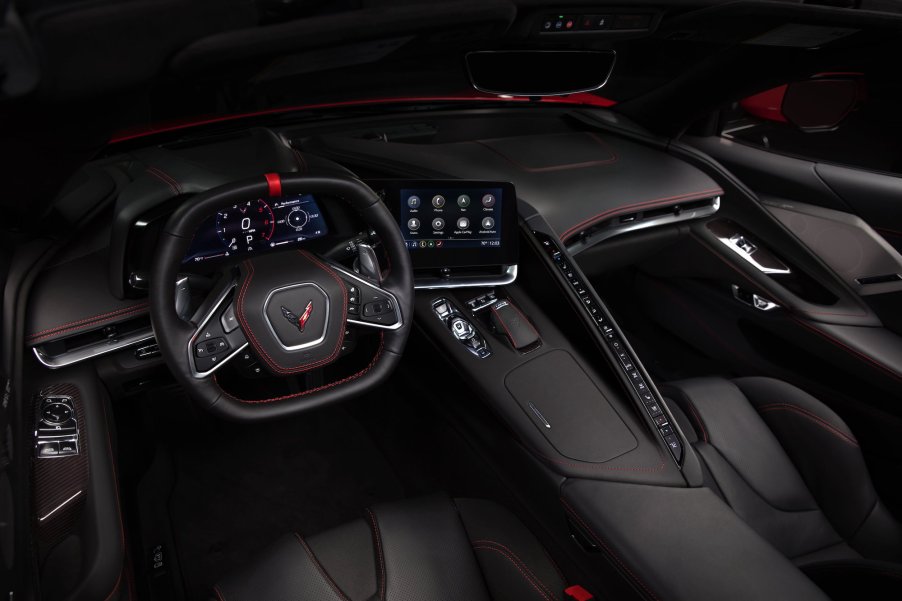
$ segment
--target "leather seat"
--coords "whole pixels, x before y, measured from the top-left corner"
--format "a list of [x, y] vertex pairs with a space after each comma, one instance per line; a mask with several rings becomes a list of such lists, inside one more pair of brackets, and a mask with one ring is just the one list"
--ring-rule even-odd
[[225, 578], [214, 590], [219, 601], [367, 601], [371, 600], [406, 601], [507, 601], [558, 601], [563, 598], [565, 585], [562, 575], [539, 543], [515, 516], [492, 502], [436, 496], [377, 506], [367, 511], [365, 517], [309, 538], [295, 534], [284, 537], [263, 554], [253, 566]]
[[[817, 399], [788, 383], [769, 378], [753, 377], [730, 380], [719, 378], [699, 378], [671, 383], [661, 388], [677, 420], [709, 472], [709, 486], [719, 493], [742, 519], [819, 583], [834, 598], [860, 598], [864, 586], [881, 595], [888, 589], [896, 596], [902, 570], [902, 528], [881, 502], [872, 483], [857, 439], [840, 417]], [[839, 571], [849, 576], [838, 580], [834, 575]], [[847, 592], [836, 588], [851, 587]]]

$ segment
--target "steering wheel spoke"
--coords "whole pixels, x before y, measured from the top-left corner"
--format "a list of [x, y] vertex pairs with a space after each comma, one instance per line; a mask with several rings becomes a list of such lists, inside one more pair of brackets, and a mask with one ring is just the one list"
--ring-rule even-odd
[[347, 323], [359, 327], [387, 330], [396, 330], [401, 328], [405, 323], [397, 297], [387, 289], [364, 277], [338, 264], [330, 263], [331, 268], [336, 271], [343, 280], [348, 291]]
[[206, 378], [233, 358], [249, 344], [241, 329], [235, 313], [234, 294], [237, 283], [233, 280], [199, 308], [193, 322], [199, 324], [188, 342], [187, 351], [192, 376], [199, 379]]

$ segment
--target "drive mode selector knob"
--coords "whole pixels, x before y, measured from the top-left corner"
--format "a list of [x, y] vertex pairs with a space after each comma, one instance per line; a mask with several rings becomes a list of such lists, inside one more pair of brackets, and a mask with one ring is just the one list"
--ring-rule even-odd
[[42, 420], [45, 424], [53, 426], [63, 424], [72, 419], [73, 413], [70, 407], [63, 403], [49, 403], [42, 406], [41, 415]]
[[464, 319], [459, 317], [456, 317], [451, 320], [450, 326], [452, 333], [458, 340], [465, 341], [475, 336], [476, 332], [471, 323]]

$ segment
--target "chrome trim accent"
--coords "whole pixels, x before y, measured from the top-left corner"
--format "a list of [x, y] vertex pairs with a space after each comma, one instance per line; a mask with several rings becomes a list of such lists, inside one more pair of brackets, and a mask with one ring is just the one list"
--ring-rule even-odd
[[223, 303], [237, 286], [237, 282], [233, 280], [220, 294], [210, 310], [203, 319], [189, 340], [187, 346], [188, 363], [192, 376], [198, 379], [206, 378], [228, 362], [235, 356], [249, 345], [245, 337], [245, 343], [237, 348], [211, 369], [205, 372], [197, 372], [195, 366], [193, 350], [194, 344], [200, 332], [217, 312]]
[[547, 429], [551, 429], [552, 427], [551, 425], [538, 409], [532, 402], [527, 402], [530, 408], [536, 416], [543, 424]]
[[765, 253], [775, 261], [779, 266], [769, 267], [762, 264], [755, 259], [754, 255], [761, 249], [753, 245], [753, 250], [746, 250], [742, 245], [742, 241], [752, 244], [743, 234], [735, 234], [729, 237], [721, 235], [717, 235], [717, 239], [729, 249], [755, 268], [762, 273], [770, 275], [779, 274], [791, 274], [791, 269], [787, 267], [778, 259], [765, 251]]
[[343, 276], [350, 278], [364, 285], [368, 286], [377, 290], [384, 294], [392, 300], [398, 312], [400, 319], [396, 324], [388, 325], [389, 326], [355, 319], [347, 318], [345, 322], [358, 326], [394, 331], [401, 328], [404, 323], [404, 317], [401, 313], [400, 306], [396, 296], [386, 289], [380, 286], [375, 285], [370, 281], [347, 269], [334, 263], [330, 262], [329, 266]]
[[37, 345], [32, 349], [38, 361], [47, 368], [57, 369], [139, 344], [155, 338], [152, 327], [129, 334], [113, 341], [100, 341], [56, 355], [51, 355], [43, 351], [41, 345]]
[[[323, 342], [326, 336], [326, 331], [328, 327], [330, 311], [330, 300], [328, 295], [318, 284], [311, 282], [302, 282], [279, 287], [271, 290], [264, 301], [262, 312], [264, 320], [275, 339], [284, 350], [292, 352], [315, 346]], [[297, 345], [286, 346], [282, 342], [274, 328], [267, 314], [267, 309], [274, 294], [286, 290], [303, 287], [311, 286], [317, 289], [323, 296], [326, 299], [325, 316], [322, 333], [317, 339]]]
[[44, 516], [39, 518], [39, 521], [42, 522], [51, 516], [67, 504], [82, 494], [83, 490], [80, 490], [74, 494]]
[[733, 283], [731, 287], [734, 298], [738, 301], [746, 305], [761, 311], [771, 311], [780, 307], [780, 305], [761, 296], [755, 293], [751, 293], [752, 302], [750, 303], [741, 298], [740, 292], [741, 290], [739, 286]]
[[425, 278], [415, 279], [414, 288], [418, 290], [423, 289], [431, 290], [438, 289], [447, 289], [477, 287], [490, 287], [507, 285], [512, 283], [516, 280], [518, 273], [518, 265], [507, 265], [502, 275], [471, 276], [455, 278], [453, 276], [446, 279], [440, 278]]
[[[700, 207], [684, 211], [677, 215], [663, 215], [648, 219], [639, 219], [630, 222], [612, 226], [598, 231], [567, 246], [567, 250], [571, 255], [575, 255], [597, 244], [620, 235], [649, 228], [708, 217], [718, 212], [721, 206], [721, 196], [716, 196], [710, 199], [711, 203], [708, 207]], [[675, 207], [681, 203], [677, 202], [671, 205]], [[698, 199], [688, 202], [696, 202], [703, 199]], [[637, 213], [642, 213], [640, 209]]]

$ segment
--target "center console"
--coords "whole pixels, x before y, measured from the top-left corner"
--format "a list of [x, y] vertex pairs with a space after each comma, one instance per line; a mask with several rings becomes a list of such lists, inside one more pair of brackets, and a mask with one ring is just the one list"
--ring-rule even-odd
[[791, 562], [744, 523], [705, 483], [707, 477], [695, 452], [622, 329], [544, 218], [521, 200], [518, 226], [520, 278], [504, 284], [417, 291], [417, 324], [437, 347], [455, 363], [461, 376], [498, 417], [513, 438], [511, 447], [502, 446], [503, 430], [482, 431], [483, 424], [474, 422], [468, 430], [481, 437], [482, 457], [495, 462], [499, 476], [519, 496], [529, 499], [527, 511], [533, 512], [536, 524], [591, 577], [585, 582], [599, 590], [609, 588], [613, 571], [628, 588], [622, 598], [722, 599], [726, 597], [759, 601], [781, 597], [824, 601], [824, 595]]

